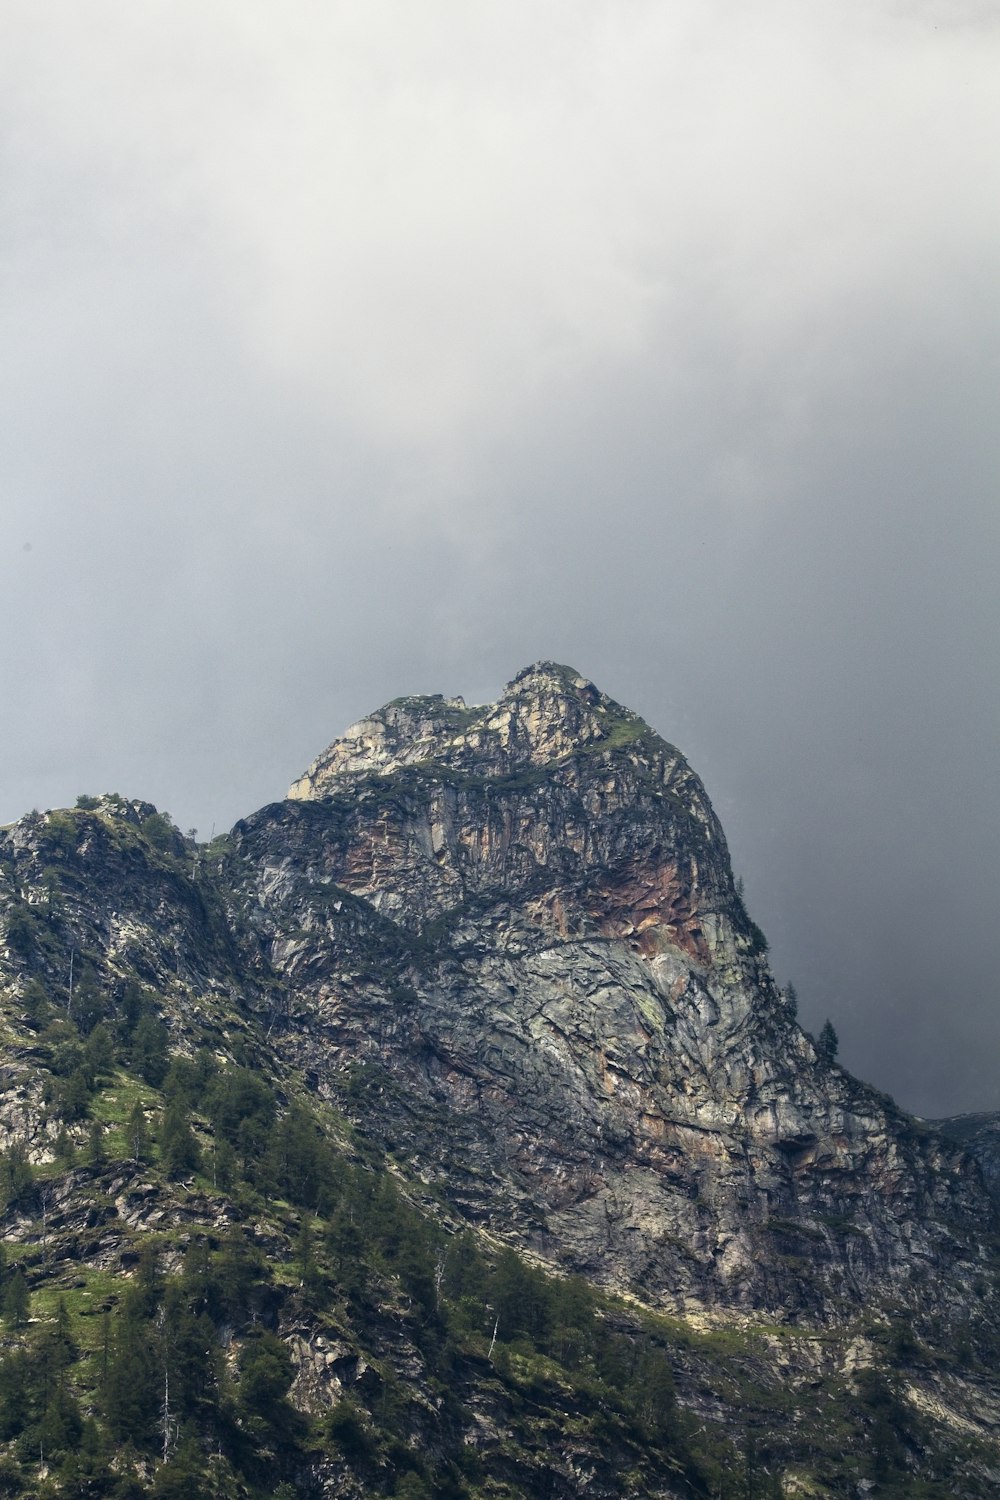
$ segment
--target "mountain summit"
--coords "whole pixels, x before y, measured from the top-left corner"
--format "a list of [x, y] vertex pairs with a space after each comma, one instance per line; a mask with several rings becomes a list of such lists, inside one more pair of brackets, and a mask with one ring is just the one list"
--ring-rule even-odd
[[969, 1118], [937, 1131], [839, 1067], [832, 1038], [811, 1039], [770, 973], [766, 938], [747, 913], [706, 788], [678, 750], [573, 669], [542, 661], [519, 673], [491, 706], [438, 696], [399, 698], [351, 727], [275, 802], [208, 845], [195, 845], [149, 804], [107, 794], [0, 829], [0, 1211], [9, 1254], [0, 1263], [0, 1484], [29, 1493], [263, 1498], [285, 1487], [323, 1497], [687, 1497], [757, 1493], [757, 1453], [768, 1455], [770, 1494], [983, 1497], [995, 1494], [1000, 1472], [996, 1216], [977, 1155], [996, 1186], [995, 1122]]
[[[959, 1152], [842, 1070], [803, 1033], [768, 968], [766, 942], [738, 895], [723, 834], [701, 783], [680, 752], [570, 668], [542, 661], [516, 676], [496, 704], [475, 708], [445, 697], [400, 698], [352, 727], [293, 784], [289, 802], [265, 810], [235, 829], [232, 874], [246, 891], [270, 962], [294, 997], [282, 1045], [328, 1089], [347, 1062], [371, 1092], [383, 1136], [472, 1219], [491, 1224], [556, 1263], [679, 1309], [725, 1305], [821, 1319], [876, 1296], [924, 1299], [927, 1275], [941, 1277], [936, 1300], [965, 1298], [979, 1252], [946, 1227], [958, 1218], [986, 1225], [992, 1212], [975, 1169]], [[348, 961], [361, 933], [382, 955], [377, 971]]]
[[391, 774], [405, 766], [430, 762], [453, 769], [475, 769], [479, 774], [502, 775], [528, 765], [542, 766], [588, 746], [605, 745], [613, 737], [637, 736], [647, 727], [639, 717], [613, 701], [573, 669], [550, 662], [539, 662], [517, 674], [496, 704], [468, 707], [461, 697], [447, 698], [437, 695], [399, 698], [351, 727], [290, 787], [289, 798], [302, 799], [328, 795], [345, 776], [370, 773]]

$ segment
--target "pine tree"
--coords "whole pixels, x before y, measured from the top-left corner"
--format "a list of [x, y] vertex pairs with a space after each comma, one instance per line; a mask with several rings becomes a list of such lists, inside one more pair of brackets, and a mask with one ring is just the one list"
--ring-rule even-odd
[[155, 1442], [161, 1395], [161, 1366], [157, 1358], [152, 1335], [154, 1331], [141, 1317], [127, 1314], [118, 1317], [106, 1374], [101, 1384], [103, 1410], [111, 1435], [118, 1440], [130, 1440], [143, 1447]]
[[88, 1159], [91, 1166], [96, 1167], [102, 1166], [106, 1159], [106, 1154], [104, 1144], [104, 1128], [100, 1121], [94, 1120], [91, 1124], [88, 1137]]
[[40, 1450], [47, 1455], [71, 1451], [78, 1445], [82, 1427], [82, 1420], [78, 1405], [61, 1383], [51, 1392], [42, 1421], [34, 1428], [34, 1435], [38, 1442]]
[[213, 1185], [223, 1190], [231, 1188], [235, 1179], [236, 1171], [236, 1159], [234, 1150], [227, 1141], [216, 1137], [213, 1148], [212, 1157], [212, 1175]]
[[200, 1164], [200, 1150], [190, 1125], [187, 1108], [181, 1099], [176, 1099], [165, 1109], [160, 1135], [161, 1161], [170, 1178], [179, 1178], [197, 1170]]
[[26, 1195], [32, 1184], [34, 1175], [25, 1148], [21, 1142], [15, 1141], [0, 1157], [0, 1202], [5, 1206], [13, 1206]]
[[76, 1067], [68, 1076], [62, 1079], [57, 1092], [56, 1107], [60, 1118], [64, 1121], [72, 1122], [81, 1120], [87, 1115], [90, 1101], [90, 1088], [87, 1075], [82, 1067]]
[[114, 1049], [110, 1032], [103, 1022], [99, 1022], [88, 1037], [85, 1052], [87, 1065], [95, 1079], [100, 1075], [108, 1075], [113, 1073], [115, 1064]]
[[246, 1341], [239, 1356], [239, 1399], [244, 1411], [253, 1416], [259, 1416], [272, 1423], [289, 1421], [293, 1414], [284, 1398], [292, 1383], [295, 1372], [289, 1350], [279, 1337], [267, 1331], [259, 1331]]
[[73, 1142], [66, 1129], [62, 1123], [54, 1143], [54, 1150], [56, 1158], [66, 1167], [71, 1167], [74, 1163], [76, 1154]]
[[164, 1024], [149, 1013], [143, 1015], [136, 1025], [132, 1038], [132, 1066], [147, 1083], [157, 1088], [162, 1084], [168, 1070], [168, 1057], [169, 1035]]
[[18, 1267], [9, 1278], [4, 1289], [3, 1302], [3, 1313], [5, 1321], [13, 1328], [20, 1329], [27, 1322], [30, 1303], [30, 1296], [22, 1268]]
[[816, 1043], [816, 1050], [818, 1058], [824, 1065], [829, 1066], [833, 1063], [837, 1055], [839, 1044], [838, 1036], [831, 1022], [828, 1018], [824, 1023]]
[[60, 1297], [57, 1302], [55, 1323], [53, 1335], [58, 1344], [67, 1351], [67, 1359], [71, 1360], [77, 1358], [77, 1350], [73, 1340], [69, 1313], [64, 1298]]

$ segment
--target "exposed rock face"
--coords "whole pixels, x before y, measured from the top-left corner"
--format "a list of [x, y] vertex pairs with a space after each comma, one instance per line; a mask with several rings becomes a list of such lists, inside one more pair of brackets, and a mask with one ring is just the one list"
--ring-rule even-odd
[[764, 942], [736, 893], [724, 836], [701, 783], [679, 752], [572, 670], [543, 662], [518, 675], [496, 705], [468, 709], [460, 699], [405, 698], [370, 716], [316, 760], [279, 803], [237, 825], [225, 877], [257, 936], [256, 976], [262, 985], [281, 979], [272, 1033], [290, 1061], [309, 1069], [321, 1089], [363, 1101], [368, 1125], [473, 1218], [557, 1261], [670, 1306], [753, 1306], [780, 1315], [828, 1317], [882, 1296], [920, 1307], [933, 1277], [937, 1307], [960, 1306], [981, 1263], [977, 1240], [993, 1213], [976, 1167], [960, 1148], [818, 1056], [771, 979]]
[[[701, 783], [678, 751], [575, 672], [544, 662], [520, 674], [494, 706], [431, 697], [398, 700], [352, 728], [297, 780], [287, 801], [263, 809], [210, 846], [197, 846], [147, 803], [84, 797], [76, 810], [30, 814], [0, 834], [0, 1201], [10, 1254], [26, 1268], [37, 1310], [58, 1287], [117, 1307], [148, 1245], [176, 1278], [191, 1246], [240, 1245], [283, 1276], [260, 1274], [245, 1323], [217, 1329], [233, 1372], [261, 1316], [286, 1343], [296, 1372], [291, 1399], [318, 1419], [347, 1393], [369, 1413], [391, 1411], [390, 1387], [409, 1399], [392, 1432], [455, 1478], [457, 1462], [478, 1454], [482, 1483], [447, 1493], [678, 1497], [750, 1489], [750, 1458], [735, 1450], [745, 1431], [763, 1436], [786, 1494], [923, 1493], [980, 1500], [998, 1491], [998, 1243], [993, 1200], [1000, 1177], [997, 1116], [922, 1123], [820, 1057], [770, 976], [764, 937], [749, 919], [733, 880], [724, 837]], [[249, 1170], [264, 1136], [240, 1146], [243, 1178], [229, 1182], [220, 1120], [203, 1086], [215, 1065], [263, 1080], [282, 1129], [306, 1102], [305, 1139], [324, 1139], [340, 1164], [323, 1203]], [[586, 1346], [555, 1322], [544, 1348], [496, 1332], [494, 1286], [502, 1286], [503, 1240], [637, 1299], [600, 1298]], [[391, 1214], [370, 1231], [362, 1278], [341, 1192], [378, 1178], [371, 1209], [398, 1183], [427, 1258], [423, 1285], [408, 1274]], [[387, 1492], [386, 1448], [373, 1448], [356, 1473], [332, 1444], [311, 1466], [307, 1483], [330, 1498]], [[684, 1422], [651, 1424], [664, 1395], [630, 1405], [634, 1373], [644, 1392], [649, 1354], [668, 1349]], [[166, 1159], [167, 1103], [189, 1088], [202, 1174]], [[317, 1280], [288, 1275], [316, 1207]], [[469, 1294], [461, 1259], [471, 1244], [491, 1279]], [[130, 1133], [137, 1099], [155, 1140], [145, 1156]], [[80, 1361], [78, 1391], [92, 1405], [93, 1370]], [[618, 1338], [618, 1374], [593, 1354]], [[648, 1305], [690, 1313], [686, 1320], [651, 1316]]]
[[995, 1201], [1000, 1202], [1000, 1112], [985, 1112], [958, 1116], [933, 1122], [934, 1126], [940, 1133], [962, 1145], [980, 1166], [986, 1187]]

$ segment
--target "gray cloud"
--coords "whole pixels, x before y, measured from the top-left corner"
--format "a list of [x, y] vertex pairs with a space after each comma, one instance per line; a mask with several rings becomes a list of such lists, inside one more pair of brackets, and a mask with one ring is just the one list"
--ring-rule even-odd
[[402, 691], [441, 690], [483, 700], [538, 656], [568, 658], [686, 749], [717, 803], [781, 979], [795, 979], [806, 1025], [835, 1019], [847, 1063], [925, 1113], [998, 1106], [995, 897], [997, 866], [997, 246], [997, 19], [979, 4], [629, 4], [311, 4], [97, 4], [61, 13], [58, 34], [37, 5], [8, 5], [0, 77], [2, 443], [3, 817], [107, 787], [151, 798], [206, 834], [280, 794], [313, 754], [359, 714]]

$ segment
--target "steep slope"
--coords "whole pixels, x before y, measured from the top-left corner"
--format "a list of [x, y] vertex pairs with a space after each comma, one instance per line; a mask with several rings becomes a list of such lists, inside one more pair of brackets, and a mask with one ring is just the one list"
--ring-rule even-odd
[[518, 675], [495, 706], [435, 698], [400, 699], [348, 731], [274, 804], [199, 847], [147, 803], [84, 796], [74, 810], [30, 814], [0, 834], [0, 1210], [7, 1255], [0, 1272], [0, 1489], [55, 1496], [251, 1497], [288, 1494], [490, 1497], [794, 1494], [987, 1498], [1000, 1484], [998, 1265], [993, 1206], [974, 1156], [992, 1169], [993, 1121], [919, 1123], [819, 1054], [772, 981], [765, 944], [736, 891], [723, 835], [700, 782], [678, 751], [573, 671], [544, 662]]
[[932, 1122], [934, 1127], [940, 1134], [962, 1145], [978, 1164], [982, 1172], [985, 1185], [995, 1201], [1000, 1201], [1000, 1112], [986, 1112], [958, 1116]]
[[216, 851], [199, 850], [148, 804], [113, 797], [83, 798], [77, 810], [31, 814], [0, 834], [0, 1225], [0, 1491], [61, 1497], [219, 1497], [403, 1495], [469, 1497], [654, 1495], [666, 1500], [707, 1494], [710, 1477], [738, 1461], [722, 1434], [694, 1443], [694, 1422], [677, 1408], [663, 1334], [618, 1308], [614, 1332], [585, 1286], [554, 1281], [462, 1233], [462, 1225], [315, 1100], [267, 1041], [280, 1011], [280, 981], [248, 965], [256, 940], [225, 917]]
[[290, 999], [280, 1046], [331, 1097], [361, 1099], [372, 1129], [474, 1221], [490, 1224], [548, 1259], [679, 1310], [721, 1306], [767, 1309], [775, 1317], [835, 1318], [876, 1298], [923, 1306], [932, 1282], [934, 1307], [962, 1315], [983, 1262], [977, 1235], [992, 1219], [977, 1171], [960, 1150], [818, 1055], [772, 982], [763, 937], [748, 918], [734, 884], [724, 837], [700, 782], [677, 750], [571, 670], [542, 662], [517, 676], [497, 704], [470, 710], [459, 699], [401, 699], [352, 728], [291, 787], [290, 799], [236, 826], [228, 875], [241, 891], [268, 970], [282, 976]]

